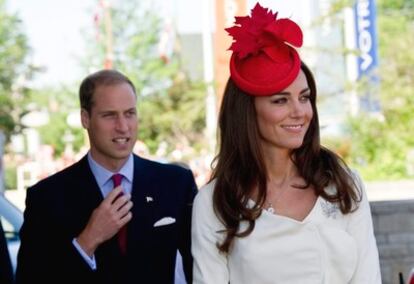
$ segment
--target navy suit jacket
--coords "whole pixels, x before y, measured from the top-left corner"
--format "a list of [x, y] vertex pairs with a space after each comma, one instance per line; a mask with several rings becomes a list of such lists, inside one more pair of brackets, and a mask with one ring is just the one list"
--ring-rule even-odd
[[[121, 256], [117, 242], [116, 236], [100, 245], [95, 252], [97, 270], [92, 271], [73, 245], [72, 240], [79, 235], [86, 225], [93, 211], [104, 200], [90, 168], [86, 156], [73, 165], [45, 179], [28, 189], [27, 193], [23, 227], [20, 232], [21, 246], [19, 251], [16, 278], [17, 284], [36, 283], [144, 283], [167, 284], [174, 283], [174, 276], [176, 253], [178, 248], [183, 258], [183, 266], [188, 284], [192, 282], [191, 231], [191, 217], [192, 203], [197, 190], [191, 171], [175, 165], [162, 164], [144, 159], [134, 155], [134, 175], [132, 188], [133, 216], [127, 227], [127, 256]], [[177, 222], [164, 226], [154, 227], [154, 223], [165, 217], [173, 217]]]

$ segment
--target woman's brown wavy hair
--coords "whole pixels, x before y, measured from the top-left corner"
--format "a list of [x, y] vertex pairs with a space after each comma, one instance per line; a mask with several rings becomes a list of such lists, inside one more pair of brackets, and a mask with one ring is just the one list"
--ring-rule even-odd
[[[214, 161], [215, 164], [211, 180], [216, 179], [213, 197], [214, 210], [226, 228], [223, 232], [225, 235], [224, 242], [217, 244], [220, 251], [228, 253], [235, 237], [244, 237], [249, 235], [255, 227], [255, 220], [260, 216], [262, 207], [266, 198], [266, 188], [267, 174], [262, 151], [259, 142], [259, 134], [254, 103], [254, 96], [250, 96], [242, 91], [229, 78], [224, 94], [219, 115], [219, 151]], [[312, 186], [318, 196], [332, 202], [338, 203], [341, 211], [345, 214], [354, 210], [361, 197], [359, 189], [353, 178], [350, 170], [340, 157], [320, 144], [319, 124], [316, 103], [317, 92], [314, 78], [308, 67], [302, 62], [301, 68], [305, 74], [310, 91], [310, 97], [313, 113], [313, 117], [301, 147], [292, 151], [291, 159], [297, 167], [300, 174], [306, 182], [305, 188]], [[252, 196], [254, 188], [258, 189], [256, 204], [250, 208], [246, 205]], [[337, 190], [336, 195], [329, 194], [324, 190], [329, 183], [335, 185]], [[248, 222], [248, 227], [243, 231], [239, 231], [239, 226], [242, 221]]]

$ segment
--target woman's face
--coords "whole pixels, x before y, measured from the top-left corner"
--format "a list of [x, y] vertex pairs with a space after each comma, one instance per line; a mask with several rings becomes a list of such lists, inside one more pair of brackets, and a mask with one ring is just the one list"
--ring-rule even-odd
[[313, 114], [310, 97], [310, 90], [304, 72], [301, 70], [292, 84], [279, 93], [271, 96], [256, 97], [254, 102], [257, 115], [257, 121], [262, 147], [274, 147], [291, 150], [299, 148], [302, 144], [312, 118]]

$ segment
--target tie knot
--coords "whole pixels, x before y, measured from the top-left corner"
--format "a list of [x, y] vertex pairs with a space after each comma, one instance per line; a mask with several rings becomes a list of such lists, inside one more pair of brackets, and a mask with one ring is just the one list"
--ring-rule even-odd
[[114, 187], [116, 187], [120, 185], [123, 177], [121, 174], [115, 174], [111, 177], [113, 182]]

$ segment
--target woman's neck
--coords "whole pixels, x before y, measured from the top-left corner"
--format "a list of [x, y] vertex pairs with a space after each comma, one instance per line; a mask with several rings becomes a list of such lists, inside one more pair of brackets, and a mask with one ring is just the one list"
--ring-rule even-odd
[[272, 149], [272, 151], [264, 151], [264, 158], [266, 166], [268, 180], [275, 184], [280, 184], [280, 185], [284, 184], [291, 179], [297, 176], [297, 169], [295, 165], [291, 159], [290, 153], [288, 151], [276, 149]]

